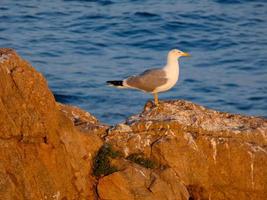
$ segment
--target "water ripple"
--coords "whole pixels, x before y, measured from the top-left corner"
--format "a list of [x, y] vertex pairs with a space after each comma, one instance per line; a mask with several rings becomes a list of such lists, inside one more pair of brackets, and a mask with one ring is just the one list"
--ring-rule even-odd
[[134, 113], [141, 111], [145, 102], [153, 96], [135, 91], [110, 88], [105, 85], [105, 81], [109, 79], [117, 79], [141, 72], [151, 67], [164, 66], [168, 50], [175, 48], [191, 52], [192, 58], [184, 58], [180, 60], [180, 79], [177, 85], [167, 93], [160, 94], [160, 99], [172, 99], [183, 98], [219, 110], [252, 115], [267, 116], [267, 69], [266, 65], [267, 43], [266, 32], [267, 2], [263, 0], [250, 1], [246, 0], [177, 1], [169, 0], [164, 1], [154, 0], [143, 1], [139, 0], [126, 1], [104, 0], [80, 0], [40, 1], [37, 5], [35, 0], [3, 1], [0, 8], [0, 42], [3, 46], [15, 48], [23, 57], [31, 62], [48, 80], [49, 86], [55, 94], [56, 100], [64, 103], [73, 104], [91, 112], [103, 121], [109, 123], [115, 123]]

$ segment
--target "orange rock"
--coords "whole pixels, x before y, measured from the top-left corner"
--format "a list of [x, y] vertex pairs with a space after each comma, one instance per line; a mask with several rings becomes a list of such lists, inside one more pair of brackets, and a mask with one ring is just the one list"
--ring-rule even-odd
[[109, 127], [108, 125], [103, 124], [97, 120], [94, 116], [89, 113], [84, 111], [77, 107], [69, 105], [65, 105], [60, 103], [57, 103], [57, 105], [60, 111], [62, 111], [66, 117], [70, 119], [73, 123], [73, 125], [81, 131], [85, 133], [95, 133], [101, 137], [105, 136], [106, 132]]
[[[163, 166], [167, 166], [174, 171], [177, 176], [186, 186], [188, 191], [193, 199], [245, 199], [249, 200], [254, 199], [267, 199], [267, 120], [262, 118], [237, 115], [223, 113], [208, 109], [186, 101], [178, 100], [180, 101], [171, 101], [161, 102], [159, 107], [155, 108], [148, 103], [142, 113], [131, 117], [124, 123], [118, 125], [109, 131], [106, 141], [122, 152], [127, 156], [136, 153], [142, 153], [147, 157]], [[151, 190], [160, 195], [164, 195], [160, 189], [164, 184], [156, 181]], [[171, 199], [170, 196], [161, 196], [157, 199]], [[164, 192], [169, 191], [166, 188]], [[159, 176], [159, 172], [155, 172]]]
[[112, 174], [101, 179], [100, 180], [98, 184], [98, 190], [97, 188], [98, 194], [102, 200], [110, 200], [114, 199], [119, 200], [128, 200], [134, 199], [134, 195], [130, 192], [131, 187], [128, 182], [128, 181], [123, 175], [121, 172], [116, 172]]
[[[57, 105], [52, 94], [48, 88], [47, 84], [42, 75], [34, 70], [27, 62], [22, 59], [11, 49], [0, 49], [0, 125], [1, 129], [0, 136], [0, 199], [34, 199], [38, 200], [43, 199], [95, 199], [96, 196], [94, 188], [95, 179], [91, 176], [92, 170], [92, 160], [94, 155], [102, 144], [101, 139], [95, 134], [86, 134], [79, 131], [65, 115]], [[93, 123], [97, 126], [97, 120]]]
[[185, 187], [171, 169], [167, 169], [159, 170], [159, 172], [141, 167], [135, 164], [130, 164], [127, 168], [123, 170], [104, 177], [100, 179], [97, 188], [100, 199], [105, 200], [133, 200], [137, 199], [148, 200], [185, 200], [189, 198], [188, 192]]
[[[11, 49], [0, 49], [0, 159], [0, 199], [61, 200], [97, 199], [106, 200], [209, 200], [213, 199], [220, 200], [229, 199], [252, 200], [267, 199], [267, 120], [259, 117], [250, 117], [218, 112], [183, 100], [160, 102], [159, 108], [150, 103], [146, 105], [143, 112], [128, 119], [123, 123], [111, 128], [101, 123], [93, 115], [75, 107], [56, 103], [52, 93], [48, 88], [45, 79]], [[103, 141], [112, 145], [114, 149], [123, 153], [107, 161], [118, 171], [103, 177], [96, 178], [92, 176], [94, 156], [103, 144]]]

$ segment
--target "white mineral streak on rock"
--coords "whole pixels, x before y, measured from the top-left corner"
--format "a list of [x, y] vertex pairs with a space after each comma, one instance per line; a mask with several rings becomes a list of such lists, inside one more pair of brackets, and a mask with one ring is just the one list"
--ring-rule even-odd
[[8, 60], [10, 58], [10, 54], [4, 54], [0, 56], [0, 62], [1, 64]]
[[135, 168], [134, 168], [136, 171], [140, 173], [143, 177], [147, 178], [143, 171], [139, 169]]
[[216, 165], [217, 150], [217, 144], [215, 139], [213, 138], [211, 139], [211, 143], [213, 150], [213, 159]]
[[144, 147], [149, 146], [150, 146], [151, 142], [152, 141], [148, 138], [146, 139], [144, 139], [144, 144], [143, 142]]
[[117, 125], [110, 130], [114, 129], [118, 130], [120, 132], [132, 132], [132, 131], [131, 127], [123, 123], [121, 123]]
[[168, 123], [167, 125], [167, 129], [170, 129], [170, 125]]
[[145, 127], [147, 131], [153, 123], [152, 121], [148, 121], [145, 123]]
[[55, 200], [59, 200], [60, 196], [60, 191], [56, 191], [58, 192], [51, 197]]
[[227, 141], [225, 144], [226, 145], [226, 149], [229, 150], [229, 145]]
[[150, 146], [151, 142], [151, 135], [143, 135], [143, 137], [141, 137], [141, 141], [140, 142], [143, 148], [144, 147]]
[[218, 138], [218, 142], [222, 144], [223, 143], [225, 143], [225, 139], [220, 137]]
[[247, 143], [246, 143], [251, 149], [254, 153], [261, 151], [262, 152], [266, 154], [267, 154], [267, 150], [260, 146], [255, 144]]
[[89, 113], [87, 112], [85, 112], [85, 116], [94, 118], [95, 119], [97, 118], [95, 117]]
[[255, 156], [253, 152], [248, 151], [249, 154], [251, 158], [250, 168], [251, 170], [250, 171], [251, 179], [252, 189], [256, 188], [255, 187], [254, 174], [254, 160]]
[[[9, 54], [4, 54], [0, 56], [0, 63], [2, 64], [9, 59], [11, 55]], [[6, 67], [7, 74], [10, 74], [12, 72], [7, 68]]]
[[209, 200], [213, 200], [211, 198], [211, 193], [209, 193]]
[[74, 113], [76, 112], [72, 111], [71, 113], [75, 120], [79, 120], [80, 118], [80, 116]]
[[137, 149], [141, 149], [141, 145], [142, 139], [140, 135], [138, 134], [134, 136], [133, 137], [134, 141], [135, 139], [135, 145], [136, 143], [135, 148]]
[[134, 115], [127, 119], [126, 123], [128, 124], [132, 124], [136, 122], [141, 120], [142, 117], [138, 114], [139, 115]]
[[197, 144], [196, 144], [194, 139], [191, 133], [187, 132], [184, 133], [184, 137], [188, 142], [188, 143], [193, 149], [197, 151], [198, 149], [198, 148]]
[[265, 153], [266, 155], [267, 153], [267, 151], [263, 148], [259, 146], [257, 146], [256, 149], [257, 151], [261, 151]]
[[123, 151], [126, 158], [129, 154], [129, 148], [127, 146], [123, 148]]
[[172, 130], [169, 130], [169, 132], [173, 137], [177, 136], [175, 134]]
[[7, 73], [7, 74], [11, 74], [11, 71], [7, 68], [6, 67]]
[[69, 113], [64, 109], [60, 110], [65, 113]]

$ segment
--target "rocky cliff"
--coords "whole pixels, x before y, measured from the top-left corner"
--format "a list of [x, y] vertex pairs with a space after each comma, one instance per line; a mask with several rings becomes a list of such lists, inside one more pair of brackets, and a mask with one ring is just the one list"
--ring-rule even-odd
[[[75, 128], [74, 123], [66, 115], [68, 108], [57, 104], [42, 75], [34, 70], [26, 61], [22, 59], [13, 51], [9, 49], [1, 49], [0, 52], [0, 156], [0, 200], [33, 199], [94, 199], [96, 195], [93, 188], [96, 179], [92, 176], [92, 158], [102, 144], [102, 140], [95, 134], [86, 134]], [[90, 126], [93, 127], [98, 122], [88, 114], [87, 119], [91, 122]]]
[[74, 107], [56, 103], [53, 95], [48, 88], [45, 79], [11, 49], [0, 49], [0, 183], [0, 199], [39, 199], [70, 200], [74, 199], [131, 200], [149, 199], [162, 200], [196, 200], [239, 199], [256, 200], [267, 199], [267, 120], [261, 118], [236, 115], [210, 110], [187, 101], [165, 101], [160, 103], [159, 107], [154, 107], [149, 101], [145, 106], [143, 112], [128, 119], [123, 123], [113, 127], [109, 127], [101, 123], [91, 114]]

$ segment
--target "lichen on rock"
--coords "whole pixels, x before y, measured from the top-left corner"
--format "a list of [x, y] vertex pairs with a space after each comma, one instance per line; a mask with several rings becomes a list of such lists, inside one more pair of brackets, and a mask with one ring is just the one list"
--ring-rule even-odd
[[[125, 123], [110, 130], [105, 139], [116, 148], [123, 152], [126, 152], [125, 156], [134, 155], [142, 153], [145, 157], [149, 158], [165, 168], [167, 167], [173, 171], [191, 196], [191, 199], [237, 199], [266, 199], [267, 161], [267, 120], [263, 118], [237, 115], [215, 111], [197, 105], [187, 101], [179, 100], [162, 101], [158, 107], [153, 107], [151, 103], [146, 104], [143, 112], [133, 116], [126, 120]], [[162, 168], [158, 168], [155, 174], [161, 173]], [[161, 190], [161, 192], [166, 194], [167, 190]], [[161, 197], [161, 199], [172, 199], [167, 197]], [[122, 127], [128, 127], [122, 130]]]
[[93, 174], [97, 177], [104, 176], [111, 174], [119, 170], [114, 166], [112, 165], [110, 159], [119, 157], [120, 155], [121, 157], [121, 153], [112, 149], [112, 147], [108, 144], [104, 144], [99, 150], [97, 154], [94, 158]]

